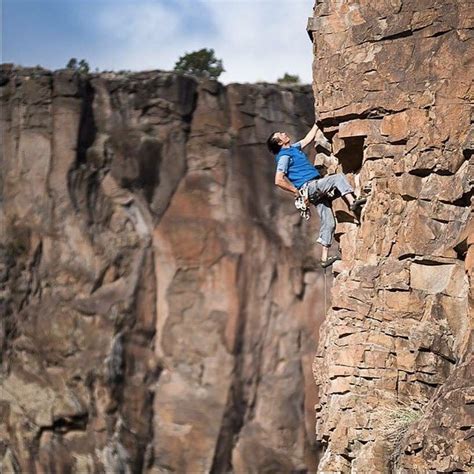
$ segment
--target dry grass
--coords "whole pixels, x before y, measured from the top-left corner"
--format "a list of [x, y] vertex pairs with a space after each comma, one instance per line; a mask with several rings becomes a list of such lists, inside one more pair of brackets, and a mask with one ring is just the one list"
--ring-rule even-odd
[[423, 414], [422, 410], [413, 408], [408, 405], [401, 402], [395, 403], [396, 402], [377, 408], [374, 412], [374, 417], [377, 423], [377, 430], [384, 439], [394, 448], [399, 444], [411, 425], [420, 419]]

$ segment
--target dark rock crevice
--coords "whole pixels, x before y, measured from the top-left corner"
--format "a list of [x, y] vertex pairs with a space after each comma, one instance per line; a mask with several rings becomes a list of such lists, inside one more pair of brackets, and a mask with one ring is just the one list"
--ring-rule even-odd
[[[244, 424], [248, 402], [245, 398], [244, 377], [244, 348], [245, 326], [246, 316], [244, 307], [239, 309], [238, 326], [236, 334], [234, 353], [235, 357], [233, 373], [233, 381], [229, 392], [227, 404], [223, 415], [223, 419], [215, 450], [214, 457], [210, 471], [213, 474], [217, 474], [225, 472], [232, 472], [232, 452], [236, 444], [239, 433]], [[239, 268], [242, 269], [242, 260], [240, 260]], [[245, 271], [239, 271], [239, 275], [243, 275]], [[243, 277], [240, 284], [244, 283]], [[246, 294], [245, 290], [242, 294]]]

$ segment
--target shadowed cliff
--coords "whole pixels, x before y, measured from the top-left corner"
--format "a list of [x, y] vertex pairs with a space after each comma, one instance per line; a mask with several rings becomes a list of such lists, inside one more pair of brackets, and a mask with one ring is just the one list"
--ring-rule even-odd
[[274, 161], [263, 144], [272, 130], [283, 128], [299, 139], [313, 123], [313, 100], [310, 87], [296, 86], [289, 88], [270, 85], [222, 85], [167, 73], [103, 74], [85, 77], [66, 71], [51, 72], [39, 69], [16, 69], [5, 64], [1, 75], [2, 125], [2, 321], [0, 340], [2, 346], [0, 459], [5, 472], [224, 472], [230, 469], [240, 472], [293, 471], [316, 466], [312, 413], [316, 395], [310, 371], [318, 326], [324, 313], [321, 280], [315, 268], [314, 238], [315, 222], [302, 224], [290, 197], [278, 192], [273, 184]]

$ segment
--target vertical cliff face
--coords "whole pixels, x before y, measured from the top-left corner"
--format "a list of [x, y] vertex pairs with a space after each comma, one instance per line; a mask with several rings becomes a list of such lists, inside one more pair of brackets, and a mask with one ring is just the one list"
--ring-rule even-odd
[[317, 2], [308, 29], [315, 44], [314, 85], [317, 112], [327, 134], [332, 137], [333, 151], [339, 159], [340, 169], [348, 174], [359, 192], [368, 192], [368, 201], [358, 222], [341, 208], [336, 208], [339, 219], [338, 232], [343, 259], [334, 268], [336, 276], [332, 293], [331, 307], [321, 332], [320, 346], [313, 368], [320, 395], [315, 433], [326, 449], [319, 467], [321, 471], [385, 472], [390, 469], [413, 472], [466, 470], [474, 467], [473, 431], [472, 288], [474, 256], [472, 219], [473, 149], [471, 107], [473, 98], [472, 78], [473, 40], [472, 3], [460, 1], [394, 1], [362, 2], [326, 0]]
[[72, 73], [3, 67], [1, 78], [2, 122], [1, 304], [3, 312], [0, 339], [2, 345], [0, 459], [5, 472], [223, 472], [231, 467], [238, 472], [288, 471], [315, 467], [313, 423], [314, 388], [310, 370], [318, 319], [323, 313], [320, 278], [314, 271], [313, 226], [302, 225], [291, 201], [273, 186], [274, 164], [263, 143], [271, 131], [283, 127], [295, 136], [304, 134], [313, 121], [313, 101], [310, 87], [228, 86], [165, 73], [105, 74], [84, 78]]

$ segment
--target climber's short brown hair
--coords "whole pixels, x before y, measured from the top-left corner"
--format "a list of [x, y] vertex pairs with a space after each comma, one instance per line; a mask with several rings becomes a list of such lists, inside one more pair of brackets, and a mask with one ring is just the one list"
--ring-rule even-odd
[[276, 131], [274, 132], [272, 132], [272, 133], [267, 140], [267, 146], [270, 152], [274, 154], [275, 155], [280, 152], [282, 146], [279, 141], [279, 139], [274, 135], [279, 132]]

